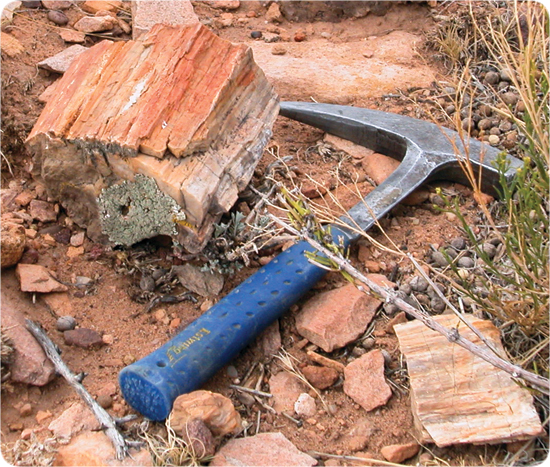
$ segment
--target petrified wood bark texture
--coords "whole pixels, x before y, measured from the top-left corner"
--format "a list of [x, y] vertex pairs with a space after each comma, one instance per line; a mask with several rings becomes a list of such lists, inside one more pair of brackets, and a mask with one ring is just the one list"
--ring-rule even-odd
[[169, 234], [192, 252], [200, 251], [211, 232], [213, 223], [234, 204], [238, 194], [247, 184], [270, 136], [273, 123], [278, 113], [278, 98], [263, 73], [254, 62], [251, 51], [246, 45], [235, 45], [218, 37], [201, 24], [186, 27], [157, 25], [136, 41], [116, 42], [102, 41], [78, 57], [61, 79], [27, 140], [27, 144], [35, 156], [35, 174], [45, 182], [51, 196], [60, 201], [74, 221], [87, 228], [89, 236], [95, 240], [105, 240], [105, 234], [112, 242], [127, 245], [158, 234]]

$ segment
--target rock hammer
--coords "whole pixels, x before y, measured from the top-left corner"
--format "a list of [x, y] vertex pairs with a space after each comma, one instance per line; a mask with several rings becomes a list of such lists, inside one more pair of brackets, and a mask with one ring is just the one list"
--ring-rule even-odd
[[[238, 286], [171, 340], [149, 355], [124, 368], [119, 375], [119, 383], [124, 397], [131, 407], [151, 420], [164, 420], [169, 414], [176, 396], [198, 389], [228, 363], [269, 325], [302, 297], [327, 271], [308, 261], [304, 252], [314, 250], [306, 241], [299, 241], [276, 257]], [[299, 121], [396, 159], [401, 163], [387, 179], [340, 219], [355, 229], [332, 226], [333, 238], [343, 237], [345, 245], [349, 245], [360, 236], [357, 227], [365, 231], [423, 183], [439, 180], [446, 180], [467, 184], [468, 180], [460, 166], [459, 159], [468, 160], [481, 181], [481, 190], [494, 195], [498, 194], [497, 188], [501, 181], [495, 162], [499, 154], [498, 150], [469, 137], [463, 139], [457, 132], [440, 127], [432, 123], [400, 115], [362, 108], [317, 103], [283, 102], [280, 106], [280, 115]], [[507, 154], [508, 169], [503, 182], [508, 183], [522, 163]]]

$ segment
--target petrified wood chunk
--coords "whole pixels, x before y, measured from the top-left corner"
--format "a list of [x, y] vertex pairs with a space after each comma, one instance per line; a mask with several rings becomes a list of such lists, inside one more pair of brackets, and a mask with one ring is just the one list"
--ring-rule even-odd
[[202, 25], [168, 26], [158, 24], [134, 42], [100, 42], [78, 57], [61, 79], [27, 140], [28, 146], [35, 156], [35, 175], [43, 180], [51, 196], [60, 201], [75, 222], [86, 229], [91, 239], [127, 245], [158, 234], [170, 235], [192, 252], [200, 251], [212, 231], [212, 224], [233, 205], [239, 192], [246, 186], [271, 135], [271, 129], [278, 112], [278, 98], [263, 73], [254, 62], [251, 50], [246, 46], [233, 44], [218, 37]]
[[[479, 444], [509, 442], [528, 439], [543, 434], [543, 428], [533, 404], [533, 398], [527, 389], [520, 387], [509, 374], [495, 367], [468, 351], [448, 341], [446, 337], [428, 328], [418, 320], [394, 326], [403, 353], [406, 357], [411, 389], [411, 400], [415, 424], [421, 433], [421, 443], [434, 442], [440, 447], [456, 444], [470, 443]], [[478, 329], [501, 355], [505, 354], [500, 338], [500, 331], [489, 321], [464, 314], [464, 318]], [[464, 337], [481, 346], [486, 346], [456, 315], [439, 315], [431, 318], [448, 328], [454, 327]]]

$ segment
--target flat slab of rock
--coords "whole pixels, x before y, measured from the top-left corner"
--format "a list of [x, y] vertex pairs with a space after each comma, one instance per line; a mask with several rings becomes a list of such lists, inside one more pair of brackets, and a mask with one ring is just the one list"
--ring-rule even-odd
[[76, 44], [69, 47], [61, 52], [38, 63], [38, 66], [44, 69], [58, 73], [65, 73], [76, 57], [77, 57], [88, 49], [86, 47]]
[[16, 275], [20, 282], [21, 291], [26, 292], [48, 293], [53, 292], [66, 292], [69, 288], [57, 281], [52, 272], [43, 266], [35, 264], [23, 264], [19, 263], [16, 268]]
[[132, 36], [134, 40], [150, 30], [156, 24], [182, 25], [186, 26], [199, 23], [199, 19], [194, 10], [191, 1], [185, 0], [170, 1], [162, 0], [136, 0], [131, 2], [132, 14]]
[[102, 428], [100, 423], [90, 409], [85, 405], [81, 403], [74, 403], [59, 416], [48, 425], [48, 429], [53, 432], [56, 437], [68, 439], [82, 431], [96, 431]]
[[[406, 358], [410, 380], [412, 408], [416, 426], [423, 432], [421, 442], [433, 442], [440, 446], [469, 443], [480, 444], [509, 442], [528, 439], [541, 435], [544, 431], [533, 403], [533, 399], [528, 390], [520, 387], [509, 374], [495, 367], [461, 347], [448, 341], [443, 335], [431, 330], [418, 320], [394, 326], [402, 352]], [[500, 332], [490, 321], [477, 319], [470, 315], [462, 315], [490, 341], [501, 354], [505, 355], [500, 339]], [[448, 328], [456, 327], [460, 321], [455, 315], [439, 315], [431, 318]], [[481, 346], [485, 346], [471, 330], [461, 323], [459, 329], [460, 335]]]
[[366, 330], [381, 302], [375, 298], [360, 291], [351, 283], [342, 287], [318, 294], [308, 301], [296, 317], [296, 326], [298, 333], [327, 352], [340, 348], [355, 340]]
[[192, 292], [196, 293], [204, 297], [214, 297], [218, 296], [222, 289], [224, 284], [224, 279], [222, 275], [216, 272], [202, 271], [200, 267], [187, 263], [181, 266], [173, 266], [172, 271], [176, 273], [179, 281], [182, 285]]
[[98, 347], [104, 345], [103, 337], [96, 331], [91, 329], [85, 328], [79, 328], [75, 329], [64, 331], [63, 335], [66, 344], [75, 346], [83, 348], [87, 348]]
[[285, 412], [289, 414], [293, 413], [294, 409], [294, 405], [301, 393], [306, 392], [306, 386], [295, 377], [286, 371], [282, 371], [270, 377], [269, 382], [270, 393], [273, 394], [273, 407], [278, 413]]
[[[372, 40], [341, 43], [324, 42], [322, 47], [313, 48], [309, 42], [285, 42], [286, 55], [273, 55], [272, 50], [278, 45], [255, 40], [251, 45], [256, 62], [260, 65], [280, 96], [286, 100], [301, 100], [305, 94], [320, 102], [346, 105], [355, 100], [370, 98], [393, 92], [397, 89], [405, 89], [412, 86], [428, 86], [436, 78], [432, 69], [426, 64], [415, 62], [415, 72], [410, 74], [410, 62], [417, 60], [416, 45], [423, 41], [420, 36], [401, 31], [395, 31]], [[365, 59], [362, 54], [366, 51], [373, 51], [375, 55], [370, 59]]]
[[312, 466], [317, 465], [317, 460], [310, 456], [300, 451], [281, 433], [260, 433], [256, 435], [243, 438], [239, 438], [231, 440], [218, 451], [209, 465], [214, 466]]
[[344, 371], [344, 392], [367, 411], [370, 411], [387, 403], [392, 394], [391, 388], [385, 380], [384, 373], [384, 356], [378, 348], [363, 355], [347, 365]]
[[11, 380], [15, 382], [43, 386], [53, 379], [55, 375], [55, 368], [44, 352], [42, 348], [25, 326], [25, 309], [27, 305], [24, 299], [16, 289], [16, 280], [5, 272], [2, 276], [2, 285], [1, 302], [2, 306], [1, 321], [3, 331], [10, 340], [14, 349], [13, 361], [9, 367], [11, 374]]
[[113, 444], [106, 434], [101, 431], [86, 431], [72, 438], [69, 444], [60, 446], [55, 457], [53, 465], [66, 467], [79, 466], [95, 466], [99, 467], [116, 466], [141, 466], [146, 467], [154, 465], [151, 455], [147, 449], [141, 449], [138, 451], [132, 448], [130, 450], [130, 455], [121, 461], [116, 459], [116, 453]]

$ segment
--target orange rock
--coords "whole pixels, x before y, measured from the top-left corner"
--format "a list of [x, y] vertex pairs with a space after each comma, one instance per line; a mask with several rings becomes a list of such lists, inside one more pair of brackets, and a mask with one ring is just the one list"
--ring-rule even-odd
[[121, 461], [116, 459], [116, 453], [113, 445], [110, 439], [101, 431], [94, 432], [84, 432], [72, 438], [69, 444], [60, 446], [53, 464], [57, 466], [95, 466], [99, 467], [108, 466], [153, 466], [151, 454], [145, 449], [138, 450], [130, 449], [130, 455]]
[[381, 449], [381, 453], [384, 457], [384, 458], [390, 462], [396, 463], [400, 463], [414, 456], [418, 453], [420, 449], [420, 445], [415, 442], [405, 444], [397, 445], [391, 445], [385, 446]]
[[366, 174], [378, 185], [379, 185], [399, 166], [400, 162], [384, 154], [374, 153], [373, 154], [362, 159], [362, 166]]
[[198, 418], [203, 421], [210, 430], [214, 436], [223, 436], [230, 433], [237, 433], [241, 428], [241, 418], [239, 414], [235, 409], [231, 400], [223, 395], [204, 390], [200, 390], [179, 396], [174, 402], [172, 411], [170, 415], [170, 422], [171, 426], [176, 432], [180, 433], [184, 432], [186, 425], [190, 420]]

